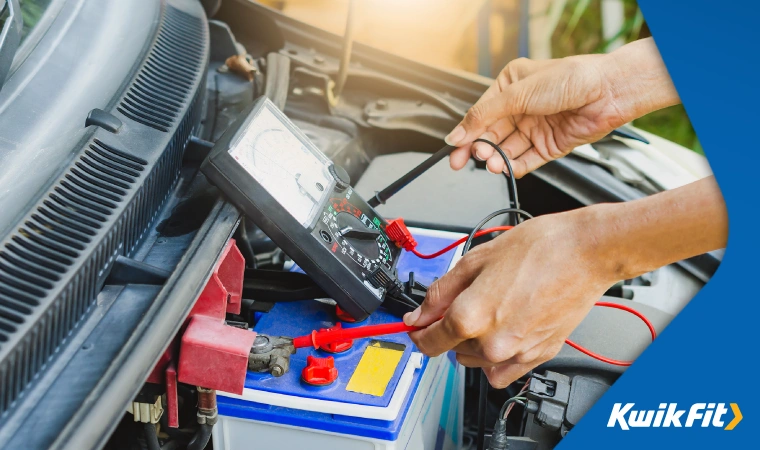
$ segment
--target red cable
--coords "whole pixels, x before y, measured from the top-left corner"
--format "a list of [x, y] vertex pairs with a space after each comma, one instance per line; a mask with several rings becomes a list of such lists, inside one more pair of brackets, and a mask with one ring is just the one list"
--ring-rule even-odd
[[[452, 243], [446, 247], [440, 250], [430, 254], [423, 254], [418, 252], [416, 248], [412, 248], [411, 252], [421, 259], [432, 259], [442, 255], [455, 248], [459, 245], [467, 241], [467, 236], [466, 236]], [[505, 231], [509, 230], [513, 228], [513, 226], [498, 226], [495, 227], [484, 229], [477, 232], [474, 237], [479, 237], [483, 235], [499, 231]]]
[[[630, 366], [634, 361], [621, 361], [605, 357], [589, 350], [569, 339], [565, 339], [566, 344], [587, 355], [598, 360], [609, 364], [621, 366]], [[622, 310], [633, 314], [642, 320], [648, 326], [653, 341], [656, 337], [656, 331], [652, 323], [641, 313], [630, 307], [615, 303], [607, 302], [598, 302], [594, 305], [596, 306], [613, 308]]]

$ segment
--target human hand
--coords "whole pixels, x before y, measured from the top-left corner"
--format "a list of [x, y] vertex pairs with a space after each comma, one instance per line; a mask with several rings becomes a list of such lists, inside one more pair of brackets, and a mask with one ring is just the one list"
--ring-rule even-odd
[[468, 367], [482, 367], [493, 387], [503, 388], [533, 368], [555, 356], [566, 339], [606, 290], [619, 279], [614, 265], [606, 265], [608, 260], [597, 256], [595, 241], [589, 233], [588, 222], [595, 216], [587, 207], [585, 215], [576, 211], [530, 219], [488, 243], [476, 247], [465, 255], [450, 272], [432, 284], [421, 307], [404, 317], [405, 324], [429, 327], [409, 334], [421, 351], [432, 357], [452, 349], [457, 353], [457, 361]]
[[450, 272], [432, 284], [421, 307], [403, 317], [405, 324], [427, 328], [409, 334], [423, 353], [433, 357], [453, 348], [460, 363], [470, 367], [482, 367], [494, 387], [505, 387], [525, 373], [556, 355], [566, 339], [606, 290], [618, 280], [630, 279], [665, 265], [727, 246], [728, 219], [722, 195], [712, 176], [684, 186], [630, 202], [596, 205], [528, 220], [488, 243], [476, 247], [465, 255]]
[[498, 173], [506, 169], [503, 160], [485, 143], [473, 143], [474, 139], [481, 138], [500, 144], [511, 161], [517, 179], [552, 160], [564, 156], [577, 146], [599, 140], [616, 128], [646, 113], [678, 103], [679, 99], [652, 39], [645, 39], [627, 45], [617, 51], [607, 55], [583, 55], [554, 60], [536, 61], [523, 58], [510, 62], [497, 77], [494, 83], [468, 112], [462, 121], [446, 138], [447, 143], [458, 147], [450, 156], [450, 166], [457, 171], [464, 166], [471, 155], [477, 159], [485, 161], [489, 172]]

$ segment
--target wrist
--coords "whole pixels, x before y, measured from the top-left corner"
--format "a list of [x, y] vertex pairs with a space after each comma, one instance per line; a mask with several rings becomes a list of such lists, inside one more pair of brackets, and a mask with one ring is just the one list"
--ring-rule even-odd
[[653, 40], [649, 38], [630, 43], [604, 56], [602, 64], [602, 69], [609, 83], [608, 87], [614, 104], [628, 122], [654, 111], [681, 103], [680, 99], [655, 44]]
[[625, 218], [620, 209], [625, 204], [606, 203], [589, 206], [572, 211], [575, 232], [581, 242], [581, 257], [585, 262], [591, 272], [603, 281], [611, 285], [621, 280], [633, 278], [648, 271], [637, 267], [635, 256], [631, 254], [631, 247], [627, 241], [630, 236], [627, 232], [625, 223], [620, 222]]
[[728, 233], [728, 222], [724, 201], [714, 179], [710, 177], [681, 187], [629, 202], [600, 204], [578, 209], [567, 213], [566, 219], [573, 225], [569, 232], [580, 241], [580, 254], [586, 266], [599, 278], [612, 283], [626, 279], [630, 279], [671, 263], [710, 251], [725, 247]]

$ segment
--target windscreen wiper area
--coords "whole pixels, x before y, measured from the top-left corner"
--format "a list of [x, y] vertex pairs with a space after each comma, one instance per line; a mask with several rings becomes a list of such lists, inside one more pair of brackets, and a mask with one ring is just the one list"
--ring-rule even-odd
[[23, 22], [19, 5], [18, 0], [0, 0], [0, 90], [5, 81], [21, 39], [21, 34]]

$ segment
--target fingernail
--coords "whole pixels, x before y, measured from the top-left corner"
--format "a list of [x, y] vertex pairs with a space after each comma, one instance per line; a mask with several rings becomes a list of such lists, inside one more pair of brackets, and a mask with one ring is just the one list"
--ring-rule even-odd
[[486, 169], [489, 173], [493, 174], [497, 174], [499, 172], [493, 172], [487, 164], [486, 165]]
[[482, 162], [483, 161], [485, 161], [485, 159], [481, 157], [480, 157], [478, 153], [476, 153], [473, 155], [474, 159], [475, 159]]
[[419, 318], [421, 314], [421, 308], [419, 307], [413, 311], [409, 313], [405, 314], [403, 319], [405, 324], [410, 326], [415, 324], [416, 322]]
[[465, 137], [466, 131], [462, 125], [458, 125], [453, 131], [446, 136], [445, 141], [448, 145], [455, 146]]

